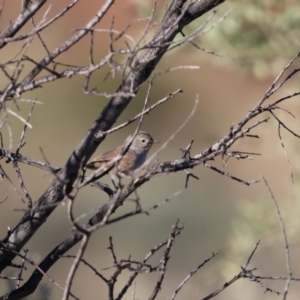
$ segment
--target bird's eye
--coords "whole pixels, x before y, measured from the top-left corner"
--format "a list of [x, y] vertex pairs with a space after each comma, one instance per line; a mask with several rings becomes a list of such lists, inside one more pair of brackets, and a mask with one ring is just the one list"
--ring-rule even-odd
[[142, 143], [145, 143], [147, 141], [144, 139], [142, 139]]

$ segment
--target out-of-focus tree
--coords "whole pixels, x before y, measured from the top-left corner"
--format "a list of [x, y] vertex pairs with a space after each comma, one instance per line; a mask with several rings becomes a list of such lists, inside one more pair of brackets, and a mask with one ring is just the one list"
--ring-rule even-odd
[[[209, 30], [209, 34], [203, 34], [198, 38], [193, 41], [205, 49], [216, 53], [227, 58], [223, 60], [210, 60], [213, 62], [226, 64], [227, 68], [239, 68], [258, 77], [264, 77], [277, 74], [285, 62], [299, 50], [300, 46], [300, 2], [296, 0], [285, 1], [269, 0], [256, 1], [254, 0], [249, 1], [229, 0], [220, 7], [216, 9], [217, 13], [206, 26], [208, 27], [215, 21], [224, 19], [226, 26], [214, 26], [214, 30]], [[141, 5], [133, 5], [137, 15], [141, 16], [149, 12], [152, 1], [148, 0]], [[200, 27], [199, 25], [205, 23], [203, 20], [198, 20], [184, 31], [188, 34]], [[188, 50], [185, 46], [185, 51], [193, 51], [196, 49], [189, 46]], [[161, 9], [161, 14], [163, 14], [164, 9]], [[133, 4], [138, 1], [132, 0]], [[161, 4], [162, 8], [167, 7]]]

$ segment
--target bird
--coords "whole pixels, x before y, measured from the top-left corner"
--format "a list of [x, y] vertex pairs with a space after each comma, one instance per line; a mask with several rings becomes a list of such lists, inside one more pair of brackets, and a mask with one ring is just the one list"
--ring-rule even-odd
[[93, 159], [93, 160], [86, 164], [86, 168], [96, 170], [103, 167], [103, 171], [112, 166], [108, 163], [116, 159], [115, 166], [110, 172], [114, 177], [118, 174], [122, 177], [131, 176], [135, 170], [142, 166], [146, 160], [148, 152], [154, 143], [158, 143], [158, 141], [155, 141], [149, 133], [143, 131], [139, 131], [134, 138], [127, 152], [123, 156], [119, 161], [117, 158], [124, 153], [126, 147], [131, 140], [132, 136], [127, 137], [124, 144], [116, 148], [103, 153]]

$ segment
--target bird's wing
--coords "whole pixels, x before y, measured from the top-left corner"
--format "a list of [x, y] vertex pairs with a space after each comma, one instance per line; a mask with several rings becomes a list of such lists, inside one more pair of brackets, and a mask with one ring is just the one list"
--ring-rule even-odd
[[94, 164], [97, 163], [105, 163], [110, 161], [115, 158], [115, 155], [116, 151], [114, 150], [110, 150], [106, 152], [105, 152], [98, 156], [93, 159], [93, 160], [86, 164], [86, 167], [89, 168], [94, 168]]

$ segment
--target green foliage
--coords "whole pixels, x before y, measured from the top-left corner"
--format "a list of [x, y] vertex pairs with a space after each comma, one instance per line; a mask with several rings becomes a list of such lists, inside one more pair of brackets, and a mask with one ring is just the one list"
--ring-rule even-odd
[[[282, 231], [277, 211], [271, 197], [267, 196], [265, 199], [261, 198], [256, 201], [241, 199], [241, 203], [237, 207], [238, 216], [232, 220], [232, 234], [227, 243], [227, 249], [223, 252], [227, 253], [222, 268], [224, 278], [229, 278], [233, 271], [236, 270], [236, 261], [239, 260], [243, 263], [245, 263], [251, 252], [249, 249], [253, 249], [258, 240], [262, 241], [255, 256], [259, 256], [259, 253], [265, 253], [266, 250], [270, 255], [276, 251], [284, 254], [285, 245]], [[277, 199], [280, 212], [282, 216], [290, 248], [299, 243], [300, 221], [297, 216], [300, 208], [299, 195], [298, 188], [286, 198], [282, 199]], [[293, 205], [283, 205], [290, 200]], [[265, 194], [268, 195], [267, 189]], [[284, 262], [284, 257], [281, 258]], [[299, 180], [296, 181], [298, 185]], [[279, 244], [281, 247], [277, 248]]]
[[228, 9], [232, 8], [232, 12], [228, 18], [201, 39], [204, 47], [211, 48], [223, 55], [231, 57], [235, 67], [240, 67], [250, 72], [259, 77], [277, 74], [282, 67], [289, 60], [299, 51], [300, 45], [300, 1], [279, 1], [275, 0], [255, 1], [242, 1], [232, 0], [226, 2], [220, 8], [218, 15], [224, 14]]
[[[197, 45], [210, 51], [216, 52], [224, 57], [221, 62], [232, 68], [239, 68], [258, 77], [264, 77], [277, 74], [286, 63], [299, 52], [300, 46], [300, 0], [294, 0], [281, 1], [275, 0], [254, 0], [250, 1], [232, 0], [228, 0], [221, 6], [212, 20], [206, 25], [205, 30], [216, 22], [231, 10], [229, 15], [219, 24], [211, 30], [197, 38], [195, 41]], [[148, 16], [153, 6], [153, 0], [143, 1], [143, 6], [133, 1], [136, 12], [140, 17], [145, 17], [148, 10]], [[192, 24], [185, 30], [185, 34], [191, 33], [204, 23], [209, 14], [207, 14]], [[165, 12], [165, 5], [166, 1], [163, 3], [159, 2], [154, 19], [161, 19]], [[220, 64], [220, 60], [212, 59], [212, 61]], [[194, 48], [191, 51], [199, 51]], [[185, 47], [184, 51], [188, 51]]]

